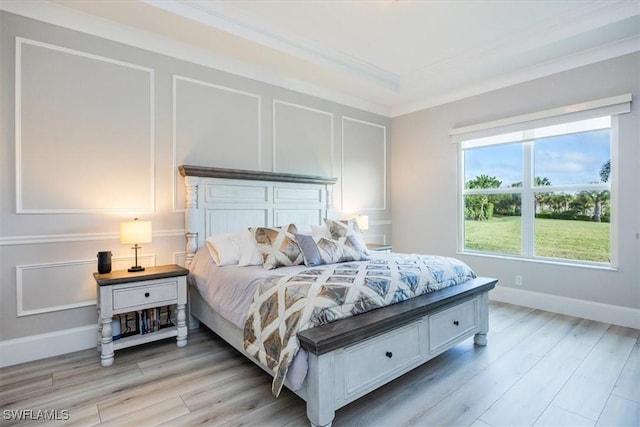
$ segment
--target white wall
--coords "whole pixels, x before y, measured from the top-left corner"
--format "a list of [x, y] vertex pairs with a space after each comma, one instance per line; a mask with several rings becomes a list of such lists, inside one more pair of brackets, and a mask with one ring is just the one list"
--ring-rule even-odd
[[[391, 240], [391, 212], [387, 189], [390, 184], [387, 132], [390, 120], [381, 116], [173, 58], [0, 11], [1, 51], [0, 87], [2, 105], [0, 143], [0, 366], [94, 345], [96, 315], [94, 272], [97, 267], [97, 251], [112, 250], [115, 270], [132, 265], [130, 248], [118, 243], [118, 223], [136, 216], [153, 221], [154, 242], [143, 246], [141, 265], [180, 263], [184, 257], [183, 212], [184, 194], [177, 166], [183, 164], [331, 176], [339, 178], [333, 195], [336, 209], [350, 209], [370, 216], [369, 241], [383, 242]], [[344, 170], [357, 161], [362, 164], [366, 190], [361, 192], [362, 181], [345, 179]], [[342, 196], [349, 195], [349, 207]]]
[[[394, 215], [393, 232], [394, 250], [432, 253], [457, 256], [457, 148], [448, 137], [449, 129], [627, 93], [633, 94], [632, 113], [620, 116], [618, 219], [619, 225], [618, 251], [619, 259], [617, 271], [611, 271], [464, 255], [458, 255], [473, 267], [479, 275], [499, 278], [502, 289], [493, 293], [498, 296], [512, 295], [518, 303], [534, 305], [534, 301], [547, 301], [545, 308], [564, 310], [563, 305], [578, 307], [571, 313], [601, 318], [609, 312], [612, 322], [618, 313], [625, 319], [619, 322], [640, 326], [640, 193], [640, 142], [640, 55], [635, 53], [444, 105], [394, 118], [392, 122], [392, 203]], [[515, 287], [515, 275], [523, 275], [523, 287]], [[519, 293], [514, 290], [527, 290], [535, 293]]]

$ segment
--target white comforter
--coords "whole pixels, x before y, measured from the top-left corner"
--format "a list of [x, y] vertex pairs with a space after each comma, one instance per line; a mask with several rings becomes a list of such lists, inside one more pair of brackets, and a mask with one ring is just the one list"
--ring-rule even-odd
[[190, 266], [191, 275], [201, 296], [214, 310], [242, 330], [249, 312], [259, 280], [265, 277], [276, 275], [296, 273], [309, 268], [303, 265], [290, 267], [282, 267], [275, 270], [267, 270], [261, 266], [250, 266], [240, 267], [233, 265], [219, 267], [215, 264], [206, 248], [201, 248], [197, 252]]
[[[283, 267], [276, 270], [266, 270], [261, 266], [250, 266], [240, 267], [232, 265], [219, 267], [215, 264], [206, 248], [200, 248], [196, 254], [190, 266], [191, 276], [199, 293], [212, 309], [239, 328], [238, 334], [242, 340], [243, 331], [258, 284], [262, 278], [278, 274], [294, 273], [309, 268], [303, 265], [291, 267]], [[287, 373], [287, 385], [294, 391], [300, 388], [308, 371], [307, 354], [302, 348], [296, 356]]]

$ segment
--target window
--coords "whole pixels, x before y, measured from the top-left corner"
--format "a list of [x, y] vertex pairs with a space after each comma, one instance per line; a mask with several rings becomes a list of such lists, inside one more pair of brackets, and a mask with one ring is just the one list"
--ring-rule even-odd
[[631, 111], [632, 94], [624, 94], [453, 129], [449, 133], [452, 142], [459, 144], [459, 223], [458, 244], [459, 250], [470, 253], [588, 265], [615, 267], [617, 251], [616, 240], [616, 162], [618, 138], [618, 116]]
[[612, 117], [607, 116], [575, 121], [479, 138], [462, 140], [460, 144], [461, 188], [461, 249], [466, 252], [489, 253], [539, 259], [550, 259], [583, 263], [612, 264], [611, 239], [612, 205], [611, 201]]

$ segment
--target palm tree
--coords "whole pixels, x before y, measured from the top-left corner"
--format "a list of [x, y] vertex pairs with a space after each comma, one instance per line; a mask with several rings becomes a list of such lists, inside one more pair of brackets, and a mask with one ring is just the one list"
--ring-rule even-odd
[[607, 202], [610, 198], [610, 192], [606, 190], [604, 191], [583, 191], [579, 193], [593, 202], [594, 208], [593, 220], [597, 222], [601, 222], [602, 211], [603, 211], [602, 207], [603, 203]]
[[[481, 220], [489, 219], [493, 214], [493, 207], [487, 195], [470, 195], [465, 197], [465, 215], [466, 219]], [[491, 177], [487, 175], [482, 174], [471, 180], [466, 183], [466, 189], [473, 189], [499, 188], [503, 183], [495, 177]]]
[[[547, 193], [535, 193], [534, 198], [535, 196], [535, 201], [534, 212], [538, 213], [538, 210], [542, 210], [543, 205], [549, 198]], [[546, 177], [540, 178], [542, 177], [535, 177], [534, 182], [534, 186], [538, 187], [543, 186], [550, 186], [551, 184], [550, 180]]]
[[610, 178], [611, 168], [611, 161], [609, 160], [603, 164], [600, 170], [599, 174], [602, 182], [608, 182], [609, 178]]
[[555, 193], [550, 195], [550, 205], [554, 213], [562, 213], [567, 211], [569, 203], [572, 199], [572, 196], [565, 193]]
[[587, 212], [592, 208], [593, 199], [586, 194], [588, 192], [584, 191], [575, 195], [574, 199], [570, 203], [570, 208], [575, 211], [583, 215], [587, 215]]
[[467, 182], [465, 187], [468, 189], [479, 189], [494, 188], [498, 188], [502, 185], [502, 181], [498, 180], [496, 177], [492, 177], [483, 174], [478, 176], [474, 179]]

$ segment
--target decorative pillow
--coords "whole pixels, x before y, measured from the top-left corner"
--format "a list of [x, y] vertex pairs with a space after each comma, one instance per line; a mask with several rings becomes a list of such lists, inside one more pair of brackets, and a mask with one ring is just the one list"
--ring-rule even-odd
[[322, 237], [327, 239], [331, 239], [332, 237], [327, 226], [325, 225], [311, 225], [311, 235], [314, 237]]
[[268, 227], [257, 227], [250, 230], [254, 236], [258, 249], [262, 257], [264, 269], [273, 269], [279, 267], [303, 264], [304, 260], [302, 253], [295, 239], [297, 228], [293, 223], [285, 226], [272, 228]]
[[238, 264], [241, 255], [239, 242], [241, 237], [241, 232], [237, 232], [235, 233], [228, 233], [211, 236], [206, 239], [206, 244], [212, 259], [219, 266]]
[[343, 249], [342, 262], [354, 261], [358, 261], [365, 260], [369, 259], [367, 255], [367, 249], [366, 245], [359, 237], [355, 235], [350, 236], [342, 237], [337, 240], [343, 246], [342, 251]]
[[366, 253], [355, 249], [351, 241], [352, 237], [345, 237], [338, 240], [329, 239], [296, 234], [295, 237], [303, 253], [305, 265], [310, 267], [319, 265], [363, 260], [367, 259]]
[[242, 233], [239, 243], [240, 249], [240, 258], [238, 264], [240, 266], [262, 265], [263, 263], [262, 257], [259, 251], [254, 237], [252, 233], [249, 229], [245, 229]]
[[304, 262], [305, 266], [315, 266], [319, 265], [324, 264], [322, 259], [318, 248], [314, 238], [310, 236], [302, 234], [295, 234], [296, 240], [303, 254]]
[[332, 238], [336, 239], [341, 237], [345, 237], [352, 234], [361, 232], [355, 219], [345, 220], [336, 220], [325, 218], [325, 223], [327, 227]]
[[333, 239], [339, 239], [343, 237], [351, 237], [350, 242], [351, 247], [355, 248], [359, 252], [366, 253], [367, 249], [366, 245], [363, 240], [361, 232], [357, 224], [356, 220], [352, 219], [348, 220], [339, 220], [325, 219], [325, 222]]

